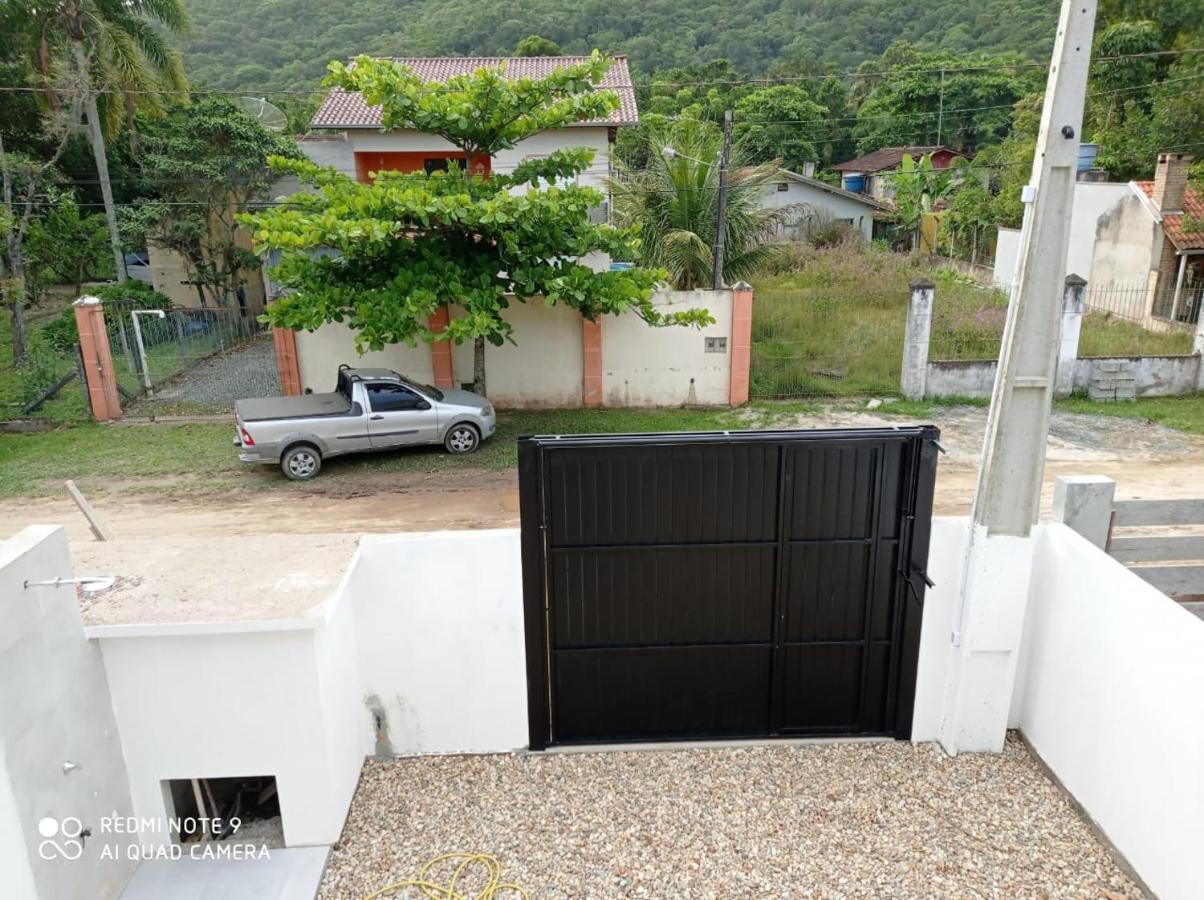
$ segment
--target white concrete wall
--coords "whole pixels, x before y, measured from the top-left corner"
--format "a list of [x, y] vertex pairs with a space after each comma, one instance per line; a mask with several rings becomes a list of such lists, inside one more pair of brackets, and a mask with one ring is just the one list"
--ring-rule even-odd
[[[582, 401], [582, 316], [564, 304], [548, 305], [539, 297], [525, 303], [514, 302], [503, 314], [503, 319], [513, 326], [513, 343], [507, 342], [501, 346], [486, 345], [486, 370], [489, 397], [496, 407], [525, 407], [568, 408], [580, 406]], [[458, 383], [470, 383], [473, 378], [473, 347], [471, 342], [453, 346], [453, 368]], [[464, 311], [455, 307], [453, 315], [462, 316]]]
[[433, 371], [430, 347], [422, 341], [413, 347], [402, 344], [391, 345], [380, 351], [369, 351], [362, 354], [356, 352], [354, 333], [344, 324], [331, 323], [322, 326], [314, 332], [300, 331], [296, 333], [296, 347], [302, 387], [318, 393], [333, 391], [336, 385], [338, 365], [345, 363], [354, 366], [387, 368], [397, 371], [419, 382], [428, 384], [433, 382]]
[[961, 584], [970, 521], [965, 517], [940, 517], [933, 518], [927, 573], [936, 586], [926, 590], [924, 605], [912, 731], [912, 741], [934, 741], [939, 739], [944, 698], [951, 655], [950, 636], [954, 626]]
[[[788, 206], [804, 206], [797, 212], [796, 221], [816, 212], [836, 220], [847, 220], [852, 228], [869, 241], [873, 235], [873, 208], [863, 202], [818, 188], [783, 175], [768, 183], [762, 194], [762, 206], [775, 209]], [[785, 236], [793, 238], [801, 236], [799, 225], [787, 225], [784, 230]], [[779, 185], [785, 185], [785, 190], [780, 189]]]
[[[156, 819], [174, 814], [165, 803], [164, 782], [170, 779], [276, 776], [285, 841], [288, 846], [331, 844], [338, 839], [361, 763], [370, 746], [367, 727], [347, 729], [357, 702], [354, 643], [347, 620], [338, 619], [329, 624], [320, 619], [285, 622], [256, 622], [227, 625], [119, 626], [91, 628], [101, 644], [128, 765], [136, 815]], [[167, 844], [168, 833], [142, 834], [143, 844]]]
[[996, 360], [960, 360], [928, 362], [924, 396], [930, 398], [947, 397], [991, 397], [997, 368]]
[[1204, 881], [1204, 766], [1204, 709], [1199, 690], [1204, 681], [1204, 623], [1064, 525], [1052, 524], [1037, 531], [1024, 664], [1026, 675], [1018, 723], [1037, 752], [1158, 897], [1170, 900], [1198, 898]]
[[[695, 308], [706, 308], [716, 323], [699, 330], [692, 327], [652, 327], [632, 312], [603, 318], [603, 397], [605, 406], [620, 407], [632, 406], [645, 407], [690, 405], [727, 405], [730, 399], [732, 292], [724, 291], [665, 291], [654, 294], [653, 303], [665, 313]], [[705, 352], [705, 340], [707, 336], [728, 337], [726, 353]]]
[[[0, 545], [0, 870], [4, 896], [25, 899], [117, 898], [136, 865], [124, 857], [131, 840], [102, 830], [102, 817], [132, 813], [125, 763], [110, 700], [108, 684], [98, 649], [85, 638], [75, 586], [25, 588], [25, 582], [73, 576], [65, 530], [55, 526], [31, 526]], [[70, 836], [40, 834], [39, 823], [45, 817], [61, 820], [75, 818], [92, 832], [76, 859]], [[101, 858], [103, 846], [114, 850], [116, 859]], [[47, 837], [59, 847], [41, 845]], [[77, 768], [64, 772], [67, 761]]]
[[[1157, 269], [1161, 252], [1162, 228], [1150, 211], [1149, 201], [1134, 190], [1130, 190], [1099, 218], [1090, 272], [1087, 276], [1089, 290], [1140, 288], [1147, 284], [1151, 271]], [[1098, 301], [1091, 304], [1095, 308], [1102, 308]]]
[[[1095, 249], [1097, 225], [1100, 216], [1113, 207], [1131, 191], [1127, 183], [1079, 182], [1075, 183], [1065, 274], [1076, 274], [1083, 278], [1089, 278]], [[1019, 246], [1019, 229], [999, 228], [995, 254], [994, 281], [998, 284], [1011, 284]]]
[[[1131, 364], [1136, 383], [1137, 396], [1144, 397], [1193, 395], [1197, 390], [1201, 357], [1190, 355], [1180, 356], [1118, 357], [1079, 358], [1074, 361], [1072, 389], [1077, 392], [1086, 392], [1095, 368], [1100, 363], [1119, 362]], [[928, 363], [924, 395], [929, 398], [952, 397], [991, 397], [997, 365], [996, 361], [940, 361]]]
[[384, 723], [379, 750], [400, 755], [459, 752], [504, 752], [527, 746], [528, 734], [519, 530], [500, 530], [364, 536], [343, 593], [354, 609], [362, 691], [367, 703], [381, 712]]

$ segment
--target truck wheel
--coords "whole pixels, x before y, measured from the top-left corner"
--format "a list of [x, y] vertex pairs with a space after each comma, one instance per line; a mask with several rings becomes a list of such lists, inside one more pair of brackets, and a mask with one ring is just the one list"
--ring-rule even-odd
[[471, 453], [477, 449], [480, 440], [478, 432], [474, 426], [464, 423], [453, 426], [445, 436], [445, 447], [450, 454], [457, 455]]
[[322, 460], [320, 451], [311, 445], [305, 444], [299, 444], [288, 449], [282, 457], [280, 464], [283, 474], [291, 480], [309, 480], [317, 476], [321, 468]]

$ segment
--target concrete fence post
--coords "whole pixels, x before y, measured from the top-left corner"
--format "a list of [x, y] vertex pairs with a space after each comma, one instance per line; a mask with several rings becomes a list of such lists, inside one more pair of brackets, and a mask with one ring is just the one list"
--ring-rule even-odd
[[[1192, 353], [1198, 355], [1204, 355], [1204, 315], [1200, 315], [1197, 322], [1193, 338], [1193, 342]], [[1202, 359], [1200, 369], [1199, 384], [1204, 390], [1204, 360]]]
[[1056, 479], [1053, 500], [1053, 519], [1068, 526], [1101, 549], [1105, 549], [1111, 528], [1111, 520], [1115, 489], [1115, 480], [1102, 476], [1060, 476]]
[[730, 346], [729, 404], [734, 407], [748, 403], [750, 388], [751, 346], [751, 330], [753, 302], [753, 287], [746, 282], [741, 281], [732, 287], [732, 312]]
[[911, 284], [908, 304], [901, 376], [901, 392], [907, 400], [923, 400], [925, 393], [930, 339], [935, 289], [934, 282], [921, 278]]
[[107, 330], [101, 301], [97, 297], [86, 296], [78, 299], [73, 304], [79, 336], [80, 352], [88, 397], [93, 417], [97, 421], [108, 421], [122, 417], [122, 412]]
[[1075, 365], [1078, 355], [1082, 321], [1086, 306], [1085, 294], [1087, 282], [1077, 274], [1071, 274], [1066, 277], [1062, 302], [1057, 363], [1055, 381], [1055, 396], [1066, 397], [1072, 393]]

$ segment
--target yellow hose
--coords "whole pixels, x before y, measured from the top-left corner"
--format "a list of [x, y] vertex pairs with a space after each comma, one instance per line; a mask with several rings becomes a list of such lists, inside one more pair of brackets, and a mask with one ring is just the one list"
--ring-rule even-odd
[[[417, 878], [393, 883], [379, 889], [364, 899], [375, 900], [408, 888], [418, 889], [427, 900], [493, 900], [505, 892], [510, 892], [526, 900], [530, 900], [529, 895], [518, 885], [501, 882], [501, 864], [494, 856], [482, 853], [462, 852], [453, 852], [440, 855], [427, 862], [420, 871]], [[471, 897], [458, 889], [458, 883], [465, 872], [473, 866], [483, 866], [488, 874], [488, 882], [482, 890]], [[429, 875], [430, 870], [446, 860], [461, 859], [447, 884], [436, 883]]]

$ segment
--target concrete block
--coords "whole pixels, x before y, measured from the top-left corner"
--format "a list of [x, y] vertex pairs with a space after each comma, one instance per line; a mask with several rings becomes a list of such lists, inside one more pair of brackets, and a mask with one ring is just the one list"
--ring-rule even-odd
[[1101, 549], [1106, 546], [1110, 526], [1115, 490], [1115, 480], [1101, 475], [1060, 476], [1056, 479], [1053, 500], [1053, 519], [1073, 529]]

